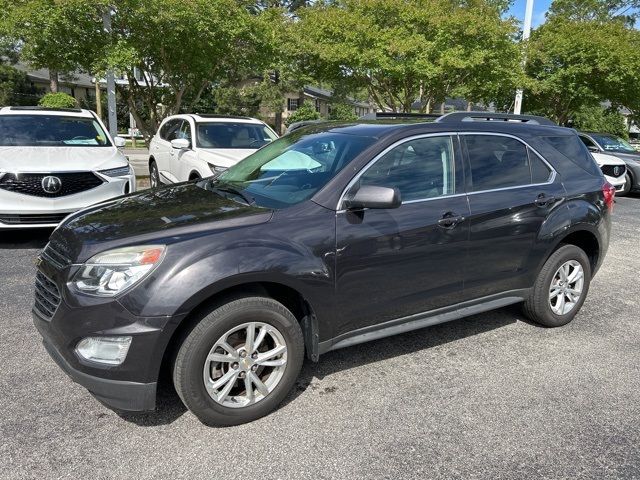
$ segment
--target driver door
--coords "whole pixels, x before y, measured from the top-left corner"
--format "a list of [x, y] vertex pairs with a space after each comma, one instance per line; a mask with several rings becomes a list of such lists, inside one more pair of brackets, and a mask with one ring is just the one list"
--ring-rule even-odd
[[363, 184], [399, 188], [403, 204], [397, 209], [349, 211], [337, 211], [336, 224], [337, 247], [336, 264], [336, 284], [337, 312], [341, 313], [336, 335], [391, 320], [439, 308], [460, 302], [463, 294], [463, 279], [469, 232], [469, 209], [464, 187], [461, 156], [457, 137], [446, 135], [417, 137], [401, 143], [390, 149], [364, 171], [351, 189], [356, 189]]

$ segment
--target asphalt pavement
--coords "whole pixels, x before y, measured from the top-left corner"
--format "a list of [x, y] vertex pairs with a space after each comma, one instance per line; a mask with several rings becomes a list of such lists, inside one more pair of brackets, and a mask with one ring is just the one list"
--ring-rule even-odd
[[540, 328], [524, 320], [517, 307], [508, 308], [329, 353], [318, 364], [306, 363], [296, 389], [277, 412], [248, 425], [219, 429], [204, 427], [182, 406], [176, 395], [165, 388], [157, 413], [120, 416], [99, 404], [81, 387], [71, 382], [46, 354], [30, 318], [35, 255], [45, 244], [48, 232], [0, 233], [0, 479], [34, 478], [149, 479], [163, 478], [268, 479], [417, 478], [423, 479], [640, 478], [640, 247], [640, 197], [619, 199], [615, 209], [612, 242], [604, 266], [594, 280], [583, 310], [570, 325], [557, 329]]

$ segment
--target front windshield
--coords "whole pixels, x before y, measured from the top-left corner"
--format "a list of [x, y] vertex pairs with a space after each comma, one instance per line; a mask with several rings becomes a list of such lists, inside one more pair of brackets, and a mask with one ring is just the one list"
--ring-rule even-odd
[[205, 183], [205, 188], [221, 191], [232, 189], [238, 192], [240, 197], [251, 199], [257, 205], [272, 208], [284, 208], [301, 202], [310, 198], [351, 161], [374, 142], [375, 138], [330, 132], [307, 133], [303, 130], [288, 135], [259, 150], [230, 168], [216, 178]]
[[197, 125], [197, 146], [201, 148], [220, 149], [257, 149], [276, 139], [277, 135], [269, 128], [265, 125], [253, 123], [243, 123], [239, 122], [235, 123], [225, 122], [199, 122]]
[[607, 135], [595, 134], [591, 136], [601, 145], [604, 150], [609, 151], [623, 153], [638, 153], [625, 139], [611, 135]]
[[98, 147], [111, 145], [106, 134], [98, 122], [92, 118], [56, 115], [15, 115], [0, 115], [0, 146], [43, 146]]

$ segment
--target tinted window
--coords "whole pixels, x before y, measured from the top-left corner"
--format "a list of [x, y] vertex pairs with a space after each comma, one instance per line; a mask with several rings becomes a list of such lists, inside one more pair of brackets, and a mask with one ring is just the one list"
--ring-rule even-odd
[[160, 136], [164, 139], [168, 141], [178, 138], [176, 135], [182, 124], [182, 119], [174, 119], [168, 121], [161, 127]]
[[76, 117], [56, 115], [12, 115], [0, 115], [0, 146], [71, 146], [86, 147], [111, 146], [106, 134], [98, 122], [92, 118]]
[[471, 172], [472, 191], [478, 191], [526, 185], [531, 183], [531, 171], [526, 146], [513, 138], [487, 135], [470, 135], [465, 136], [469, 157]]
[[217, 178], [200, 184], [207, 189], [215, 189], [220, 192], [228, 186], [255, 200], [256, 204], [271, 208], [283, 208], [304, 201], [311, 197], [359, 154], [375, 142], [375, 138], [328, 132], [308, 134], [308, 130], [303, 129], [287, 135], [262, 148], [228, 169]]
[[531, 169], [532, 183], [535, 184], [546, 183], [549, 179], [551, 175], [551, 171], [547, 165], [532, 151], [529, 148], [528, 151]]
[[580, 140], [589, 148], [590, 147], [597, 147], [595, 143], [588, 138], [583, 136], [579, 136]]
[[578, 135], [567, 135], [563, 136], [548, 136], [542, 137], [550, 146], [577, 165], [594, 175], [600, 175], [601, 173], [595, 161], [583, 142], [579, 139]]
[[402, 144], [392, 149], [383, 156], [362, 175], [359, 180], [359, 185], [372, 185], [399, 188], [403, 201], [419, 200], [454, 194], [455, 190], [455, 169], [452, 140], [448, 137], [431, 137], [413, 140]]
[[208, 123], [201, 122], [197, 124], [197, 139], [198, 147], [202, 148], [221, 149], [257, 149], [272, 141], [278, 137], [265, 125], [248, 123], [236, 123], [226, 122], [222, 123], [206, 122]]
[[619, 137], [613, 135], [597, 134], [592, 134], [593, 138], [600, 144], [605, 151], [608, 151], [622, 153], [637, 153], [637, 151], [625, 140]]
[[188, 121], [184, 120], [182, 124], [178, 133], [178, 138], [185, 139], [189, 140], [191, 142], [192, 137], [191, 132], [191, 127]]

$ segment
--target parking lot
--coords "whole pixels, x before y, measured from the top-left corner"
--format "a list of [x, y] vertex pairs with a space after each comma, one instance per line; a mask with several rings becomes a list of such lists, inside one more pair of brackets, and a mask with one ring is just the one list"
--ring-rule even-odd
[[33, 326], [30, 313], [36, 253], [44, 246], [49, 232], [0, 233], [0, 407], [0, 478], [266, 478], [640, 478], [640, 328], [638, 321], [640, 298], [638, 237], [640, 233], [640, 197], [618, 199], [610, 251], [580, 314], [568, 327], [547, 330], [525, 322], [517, 308], [509, 308], [326, 354], [319, 364], [306, 363], [297, 388], [277, 412], [248, 425], [223, 429], [204, 428], [181, 404], [175, 393], [163, 392], [158, 412], [135, 416], [121, 416], [101, 406], [83, 388], [72, 383], [48, 357]]

